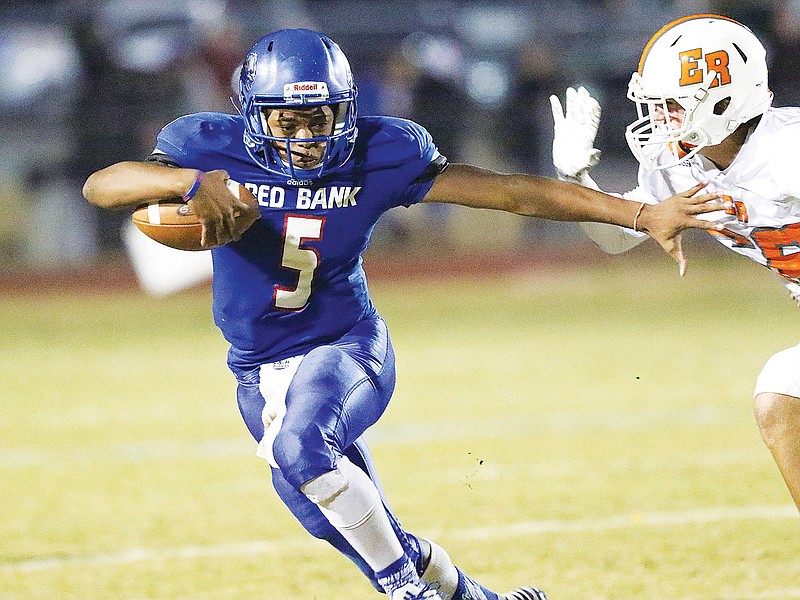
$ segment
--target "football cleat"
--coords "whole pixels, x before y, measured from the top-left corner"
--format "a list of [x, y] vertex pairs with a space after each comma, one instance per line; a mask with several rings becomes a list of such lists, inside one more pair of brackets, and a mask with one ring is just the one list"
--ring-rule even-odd
[[532, 587], [522, 587], [503, 594], [499, 594], [499, 600], [547, 600], [546, 595], [541, 591]]
[[441, 597], [437, 594], [435, 590], [425, 585], [411, 584], [407, 584], [393, 591], [391, 596], [391, 600], [441, 600]]

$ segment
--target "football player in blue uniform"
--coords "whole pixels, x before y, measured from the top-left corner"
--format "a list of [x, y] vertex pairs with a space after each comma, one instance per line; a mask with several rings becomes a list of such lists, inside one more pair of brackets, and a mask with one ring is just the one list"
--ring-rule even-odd
[[[362, 435], [385, 411], [395, 385], [395, 359], [386, 326], [369, 297], [361, 259], [377, 221], [390, 208], [424, 202], [446, 202], [559, 220], [608, 222], [648, 232], [683, 266], [679, 232], [688, 227], [715, 228], [696, 215], [721, 208], [717, 195], [700, 193], [701, 184], [658, 205], [641, 206], [569, 183], [534, 176], [501, 174], [467, 165], [447, 163], [424, 128], [407, 120], [378, 116], [357, 118], [356, 89], [347, 58], [327, 36], [309, 30], [293, 29], [274, 32], [258, 41], [244, 60], [239, 83], [241, 114], [203, 113], [182, 117], [163, 128], [149, 161], [116, 163], [91, 175], [83, 187], [87, 200], [104, 207], [130, 207], [154, 200], [183, 197], [203, 220], [205, 245], [213, 248], [213, 310], [215, 322], [230, 345], [228, 363], [238, 382], [238, 404], [245, 423], [258, 444], [258, 454], [269, 461], [276, 492], [309, 533], [328, 542], [352, 560], [377, 588], [393, 599], [516, 600], [544, 599], [543, 594], [530, 586], [499, 595], [475, 582], [454, 566], [446, 552], [436, 544], [406, 532], [386, 504]], [[258, 198], [258, 211], [229, 194], [224, 181], [229, 177], [244, 184]]]

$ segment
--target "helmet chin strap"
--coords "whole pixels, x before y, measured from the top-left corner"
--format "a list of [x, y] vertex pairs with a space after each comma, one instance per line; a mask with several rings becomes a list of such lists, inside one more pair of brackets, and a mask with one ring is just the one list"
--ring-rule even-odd
[[[704, 108], [704, 104], [709, 101], [709, 91], [714, 81], [718, 80], [719, 75], [716, 71], [709, 69], [700, 88], [695, 93], [693, 97], [696, 103], [684, 118], [688, 120], [690, 124], [687, 134], [683, 135], [677, 144], [679, 151], [689, 154], [697, 147], [711, 145], [713, 141], [712, 136], [709, 132], [701, 128], [695, 127], [691, 124], [694, 120], [696, 114], [699, 109]], [[730, 125], [726, 125], [726, 129], [729, 129]]]
[[691, 145], [686, 143], [682, 141], [678, 141], [677, 146], [680, 157], [684, 157], [690, 153], [696, 146]]
[[678, 145], [682, 147], [687, 153], [694, 149], [695, 147], [708, 145], [711, 141], [709, 135], [701, 129], [693, 128], [678, 140]]
[[244, 116], [242, 110], [240, 103], [233, 97], [235, 96], [230, 95], [229, 98], [230, 101], [236, 111], [240, 116]]

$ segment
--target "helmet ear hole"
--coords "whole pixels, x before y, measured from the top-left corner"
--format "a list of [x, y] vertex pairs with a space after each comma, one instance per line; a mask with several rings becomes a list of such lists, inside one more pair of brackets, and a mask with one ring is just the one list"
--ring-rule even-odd
[[718, 101], [714, 106], [713, 110], [713, 114], [718, 115], [718, 116], [723, 114], [730, 104], [731, 100], [730, 96]]

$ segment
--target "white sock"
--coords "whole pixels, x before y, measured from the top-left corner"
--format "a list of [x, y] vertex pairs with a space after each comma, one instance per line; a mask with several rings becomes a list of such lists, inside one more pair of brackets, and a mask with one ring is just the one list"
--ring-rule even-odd
[[426, 568], [421, 577], [424, 582], [437, 590], [440, 597], [444, 600], [451, 600], [456, 592], [459, 578], [457, 570], [447, 552], [442, 548], [430, 540], [426, 540], [430, 545], [431, 551], [430, 559]]
[[382, 571], [406, 555], [393, 529], [380, 498], [377, 488], [365, 472], [343, 456], [339, 461], [336, 469], [305, 483], [300, 490], [321, 509], [323, 514], [351, 545], [375, 572]]

